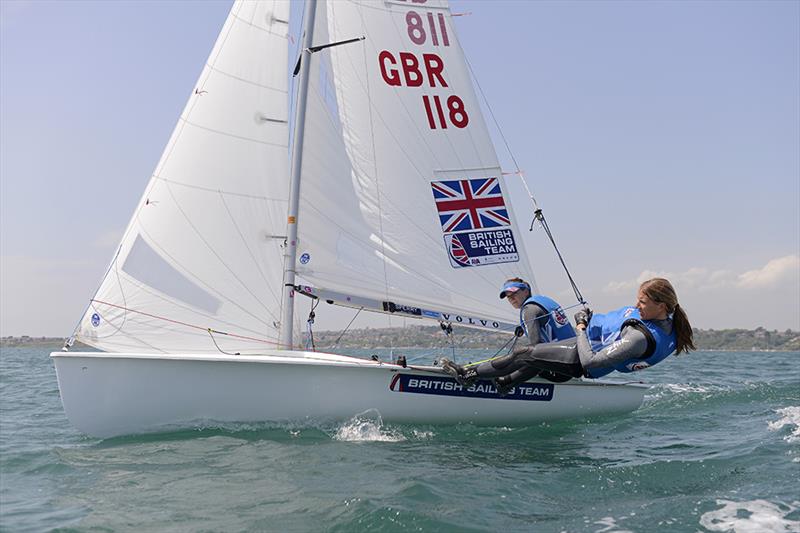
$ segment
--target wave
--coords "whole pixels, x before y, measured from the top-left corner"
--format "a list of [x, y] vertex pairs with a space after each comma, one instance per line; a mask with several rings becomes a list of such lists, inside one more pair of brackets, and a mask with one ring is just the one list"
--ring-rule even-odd
[[800, 521], [793, 520], [787, 517], [799, 508], [800, 502], [790, 504], [780, 503], [776, 504], [762, 499], [738, 502], [727, 500], [719, 499], [715, 502], [723, 507], [716, 510], [704, 513], [700, 518], [700, 525], [710, 531], [745, 533], [760, 533], [765, 531], [778, 532], [800, 532]]
[[370, 410], [360, 413], [338, 427], [333, 436], [334, 440], [350, 442], [399, 442], [408, 440], [399, 430], [385, 427], [380, 413], [375, 409]]
[[706, 410], [721, 406], [729, 406], [739, 404], [751, 404], [755, 402], [767, 402], [785, 405], [797, 402], [797, 385], [789, 383], [745, 382], [737, 385], [723, 385], [708, 383], [669, 383], [653, 385], [645, 399], [643, 409], [682, 408], [692, 409], [700, 405]]
[[781, 430], [785, 426], [793, 427], [790, 434], [784, 437], [785, 442], [796, 442], [800, 441], [800, 406], [788, 406], [790, 407], [780, 408], [775, 410], [776, 413], [782, 416], [780, 419], [768, 423], [768, 428], [773, 431]]

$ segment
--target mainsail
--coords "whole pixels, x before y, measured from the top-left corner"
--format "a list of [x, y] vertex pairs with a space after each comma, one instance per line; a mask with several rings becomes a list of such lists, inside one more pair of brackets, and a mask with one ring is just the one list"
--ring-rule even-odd
[[[75, 338], [105, 351], [174, 352], [262, 351], [277, 346], [281, 301], [282, 249], [288, 193], [288, 118], [287, 76], [289, 3], [281, 0], [257, 2], [239, 1], [235, 2], [120, 244], [101, 285], [79, 325]], [[219, 332], [235, 332], [235, 337]]]
[[297, 275], [314, 287], [386, 301], [510, 322], [516, 321], [512, 308], [498, 298], [498, 287], [509, 277], [519, 276], [532, 281], [532, 274], [498, 161], [478, 103], [446, 1], [345, 1], [319, 3], [313, 40], [321, 44], [363, 37], [363, 41], [331, 47], [313, 54], [302, 166]]

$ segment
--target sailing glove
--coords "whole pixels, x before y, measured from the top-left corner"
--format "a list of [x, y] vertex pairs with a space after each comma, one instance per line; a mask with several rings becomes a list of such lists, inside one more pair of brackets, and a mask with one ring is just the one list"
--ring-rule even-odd
[[588, 308], [584, 308], [586, 309], [579, 310], [574, 316], [575, 321], [576, 325], [583, 325], [587, 327], [590, 320], [592, 316], [592, 311]]

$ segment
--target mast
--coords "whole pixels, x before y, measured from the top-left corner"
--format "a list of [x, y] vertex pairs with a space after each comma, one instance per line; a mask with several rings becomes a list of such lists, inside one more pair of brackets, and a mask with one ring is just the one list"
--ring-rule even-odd
[[284, 255], [283, 296], [282, 314], [279, 345], [280, 349], [291, 349], [293, 345], [293, 318], [294, 300], [295, 268], [297, 245], [297, 220], [299, 208], [299, 197], [306, 107], [309, 79], [310, 62], [316, 7], [316, 0], [307, 0], [306, 6], [304, 30], [301, 52], [298, 94], [291, 165], [290, 190], [287, 218], [287, 237]]

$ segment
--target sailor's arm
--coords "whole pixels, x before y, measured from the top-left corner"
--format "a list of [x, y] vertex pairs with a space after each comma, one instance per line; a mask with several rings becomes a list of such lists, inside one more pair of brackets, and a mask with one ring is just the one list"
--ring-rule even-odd
[[541, 342], [539, 331], [540, 319], [544, 322], [547, 311], [537, 304], [532, 303], [527, 305], [523, 309], [522, 316], [528, 335], [528, 348], [531, 348]]
[[584, 327], [579, 325], [577, 333], [578, 353], [583, 368], [597, 368], [608, 367], [629, 359], [642, 357], [647, 352], [648, 344], [647, 338], [643, 332], [639, 331], [636, 327], [630, 325], [624, 327], [619, 339], [610, 345], [597, 352], [593, 352]]

